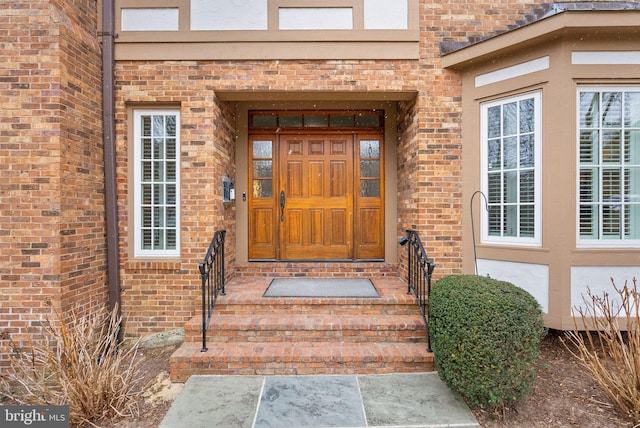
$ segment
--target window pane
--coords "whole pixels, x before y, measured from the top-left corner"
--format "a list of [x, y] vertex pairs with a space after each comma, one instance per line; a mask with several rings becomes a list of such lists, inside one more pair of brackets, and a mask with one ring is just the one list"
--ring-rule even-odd
[[253, 115], [252, 117], [253, 123], [253, 127], [273, 127], [273, 128], [277, 127], [277, 115]]
[[598, 213], [598, 207], [595, 205], [580, 205], [579, 219], [580, 237], [585, 238], [597, 239], [599, 234], [597, 225], [599, 224]]
[[143, 139], [142, 140], [142, 159], [147, 159], [147, 160], [152, 158], [152, 148], [151, 139], [149, 138], [145, 138]]
[[253, 180], [253, 198], [268, 198], [273, 196], [272, 188], [272, 180]]
[[142, 127], [142, 136], [146, 137], [150, 137], [151, 135], [151, 117], [149, 116], [143, 116], [141, 117]]
[[143, 249], [148, 250], [152, 249], [152, 231], [149, 229], [145, 229], [141, 230], [142, 247]]
[[595, 128], [599, 127], [599, 121], [600, 117], [599, 112], [599, 93], [593, 92], [582, 92], [580, 95], [580, 128]]
[[500, 169], [501, 165], [501, 140], [489, 140], [488, 145], [488, 169], [489, 171], [493, 170]]
[[360, 173], [362, 178], [380, 178], [380, 161], [375, 160], [364, 160], [360, 162]]
[[501, 173], [493, 173], [488, 175], [488, 198], [489, 204], [498, 204], [502, 201], [501, 194]]
[[599, 163], [599, 131], [595, 130], [589, 130], [585, 131], [580, 131], [580, 164], [595, 164]]
[[503, 200], [507, 203], [518, 203], [518, 175], [516, 171], [509, 171], [504, 174], [504, 198]]
[[640, 128], [640, 92], [627, 92], [624, 97], [625, 115], [625, 127]]
[[167, 227], [171, 228], [175, 228], [177, 223], [177, 217], [176, 208], [172, 207], [170, 207], [166, 209], [167, 219], [166, 223]]
[[153, 141], [153, 159], [163, 159], [164, 157], [164, 139], [158, 138], [154, 138]]
[[519, 224], [518, 213], [518, 207], [514, 205], [510, 205], [505, 207], [504, 227], [503, 232], [504, 236], [514, 237], [518, 237], [518, 228]]
[[597, 168], [592, 169], [582, 169], [580, 173], [580, 198], [579, 196], [580, 202], [599, 202], [599, 190]]
[[176, 135], [176, 116], [172, 115], [168, 115], [167, 117], [166, 115], [166, 136], [173, 137], [177, 136]]
[[146, 228], [150, 228], [152, 225], [152, 211], [150, 207], [143, 207], [142, 210], [142, 227]]
[[166, 162], [166, 180], [170, 182], [175, 182], [177, 178], [176, 164], [177, 163], [172, 161], [170, 162]]
[[503, 135], [505, 136], [512, 135], [516, 134], [518, 128], [517, 123], [517, 105], [514, 101], [513, 103], [508, 103], [503, 106]]
[[380, 127], [380, 115], [360, 114], [355, 116], [355, 127]]
[[176, 186], [174, 185], [167, 185], [166, 188], [166, 204], [171, 206], [175, 206], [177, 201], [176, 198], [177, 197], [176, 190]]
[[491, 208], [488, 214], [489, 221], [488, 228], [488, 234], [491, 236], [501, 236], [501, 209], [498, 205], [497, 207], [491, 207]]
[[172, 138], [168, 139], [167, 138], [166, 147], [166, 154], [165, 158], [171, 160], [175, 160], [176, 158], [176, 146], [177, 148], [176, 140]]
[[162, 162], [154, 162], [153, 165], [153, 177], [154, 181], [164, 181], [164, 163]]
[[520, 137], [520, 167], [531, 167], [535, 166], [535, 145], [534, 135], [528, 134]]
[[604, 92], [602, 95], [602, 126], [606, 128], [619, 127], [622, 125], [622, 98], [620, 92]]
[[499, 105], [495, 107], [490, 107], [488, 110], [487, 126], [488, 132], [488, 138], [494, 138], [502, 136], [501, 129], [501, 110]]
[[261, 161], [253, 161], [253, 177], [257, 179], [260, 178], [272, 178], [272, 160], [263, 160]]
[[520, 133], [530, 133], [535, 131], [535, 122], [534, 99], [530, 98], [525, 100], [520, 101], [519, 105], [520, 109]]
[[520, 202], [525, 203], [535, 203], [535, 181], [534, 179], [535, 175], [533, 170], [528, 171], [522, 171], [520, 174]]
[[504, 169], [511, 169], [517, 167], [517, 152], [518, 154], [517, 137], [511, 137], [509, 138], [505, 138], [503, 143], [504, 147], [504, 160], [503, 158], [504, 166], [503, 164]]
[[366, 159], [380, 159], [380, 145], [379, 141], [375, 140], [364, 140], [360, 142], [360, 157]]
[[253, 141], [253, 158], [272, 159], [272, 142], [267, 140], [268, 141]]
[[520, 237], [534, 237], [535, 227], [535, 207], [532, 205], [523, 205], [520, 209]]
[[361, 197], [369, 198], [374, 197], [380, 197], [380, 180], [361, 180]]
[[331, 115], [330, 118], [330, 127], [353, 127], [354, 125], [354, 116], [352, 115]]
[[164, 116], [158, 115], [154, 116], [153, 115], [152, 134], [154, 136], [164, 136]]
[[304, 120], [305, 126], [308, 127], [328, 127], [329, 119], [328, 115], [305, 115]]
[[281, 115], [279, 118], [279, 125], [283, 127], [302, 127], [302, 115]]
[[625, 163], [633, 165], [640, 165], [640, 130], [633, 131], [629, 131], [625, 132], [624, 155]]
[[143, 184], [142, 187], [142, 191], [141, 200], [142, 204], [148, 205], [151, 204], [152, 196], [152, 186], [149, 184]]
[[602, 163], [609, 163], [620, 164], [621, 160], [621, 135], [620, 131], [610, 131], [607, 130], [603, 131], [602, 148]]
[[175, 250], [177, 245], [177, 233], [175, 229], [170, 229], [166, 231], [166, 249], [171, 249]]

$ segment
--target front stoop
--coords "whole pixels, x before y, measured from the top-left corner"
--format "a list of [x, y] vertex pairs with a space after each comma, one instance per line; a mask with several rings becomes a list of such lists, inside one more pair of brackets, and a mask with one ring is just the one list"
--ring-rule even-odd
[[426, 329], [414, 297], [407, 294], [406, 285], [397, 277], [371, 278], [382, 298], [269, 298], [261, 297], [272, 279], [264, 277], [236, 277], [227, 284], [227, 294], [218, 298], [207, 334], [207, 351], [202, 353], [201, 317], [194, 317], [185, 327], [185, 343], [171, 356], [171, 377], [174, 382], [184, 382], [192, 375], [287, 375], [326, 374], [380, 374], [406, 372], [425, 372], [434, 370], [433, 354], [426, 351]]

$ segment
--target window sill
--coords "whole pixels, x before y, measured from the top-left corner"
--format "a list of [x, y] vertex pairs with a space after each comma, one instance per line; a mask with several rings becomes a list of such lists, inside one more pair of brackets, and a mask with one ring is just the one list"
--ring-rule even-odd
[[182, 269], [183, 264], [181, 260], [172, 258], [173, 259], [135, 259], [127, 261], [124, 266], [124, 270], [143, 270], [166, 271], [174, 271]]

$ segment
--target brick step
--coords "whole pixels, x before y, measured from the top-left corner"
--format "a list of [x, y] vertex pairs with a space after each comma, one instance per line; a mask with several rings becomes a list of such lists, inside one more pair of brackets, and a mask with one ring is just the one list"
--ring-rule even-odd
[[357, 299], [347, 299], [327, 298], [323, 299], [293, 298], [282, 299], [264, 298], [256, 302], [247, 301], [241, 302], [229, 302], [222, 296], [215, 307], [215, 312], [219, 314], [228, 315], [246, 316], [278, 313], [299, 314], [357, 315], [372, 315], [376, 314], [397, 315], [408, 315], [415, 314], [416, 306], [415, 300], [409, 298], [407, 302], [399, 302], [394, 299]]
[[283, 343], [259, 342], [235, 342], [233, 343], [211, 343], [206, 352], [201, 352], [201, 346], [193, 343], [185, 343], [171, 355], [171, 379], [175, 382], [185, 382], [191, 374], [224, 375], [297, 375], [320, 374], [377, 374], [407, 372], [425, 372], [434, 370], [433, 354], [427, 352], [425, 344], [383, 342], [379, 343], [309, 342]]
[[[352, 315], [290, 314], [280, 312], [267, 315], [213, 315], [210, 321], [207, 338], [208, 342], [294, 342], [305, 341], [309, 342], [328, 341], [361, 342], [407, 342], [411, 343], [424, 342], [426, 338], [426, 329], [424, 321], [421, 316], [411, 315], [392, 315], [376, 314], [372, 316]], [[201, 342], [201, 317], [196, 317], [185, 325], [185, 342]]]

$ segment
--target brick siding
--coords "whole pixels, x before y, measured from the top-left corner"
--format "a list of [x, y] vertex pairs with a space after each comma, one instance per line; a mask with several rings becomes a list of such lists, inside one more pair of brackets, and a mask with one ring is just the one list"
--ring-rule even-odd
[[[28, 334], [51, 309], [47, 302], [64, 313], [73, 308], [82, 311], [92, 299], [100, 304], [105, 300], [105, 260], [102, 141], [100, 49], [96, 36], [96, 6], [94, 2], [61, 0], [56, 2], [40, 1], [4, 2], [0, 3], [0, 103], [2, 110], [0, 121], [0, 291], [0, 334], [6, 339], [9, 333], [18, 346], [23, 346]], [[8, 350], [8, 340], [1, 340], [0, 347], [3, 354]]]
[[[128, 331], [134, 335], [180, 327], [198, 310], [200, 284], [197, 266], [215, 230], [223, 228], [228, 231], [227, 260], [231, 267], [235, 262], [235, 207], [222, 204], [220, 181], [225, 174], [235, 178], [235, 106], [217, 99], [215, 91], [418, 91], [416, 100], [399, 103], [397, 152], [398, 160], [398, 236], [408, 228], [419, 230], [429, 254], [437, 263], [436, 277], [461, 271], [462, 244], [461, 201], [461, 82], [458, 74], [441, 69], [439, 47], [441, 41], [463, 41], [505, 30], [535, 9], [536, 3], [510, 0], [501, 2], [471, 1], [420, 2], [420, 60], [411, 61], [323, 61], [163, 62], [123, 61], [116, 64], [116, 130], [122, 300]], [[0, 105], [0, 317], [3, 329], [19, 341], [49, 310], [44, 303], [47, 298], [63, 311], [87, 308], [93, 298], [103, 303], [106, 298], [106, 276], [100, 92], [101, 78], [96, 2], [83, 0], [33, 0], [18, 2], [0, 2]], [[129, 217], [131, 150], [129, 138], [128, 108], [168, 105], [179, 106], [181, 112], [182, 212], [182, 256], [180, 262], [140, 262], [129, 259], [132, 223]], [[399, 251], [400, 271], [405, 262], [404, 253]], [[1, 340], [2, 352], [7, 350], [7, 341]]]

